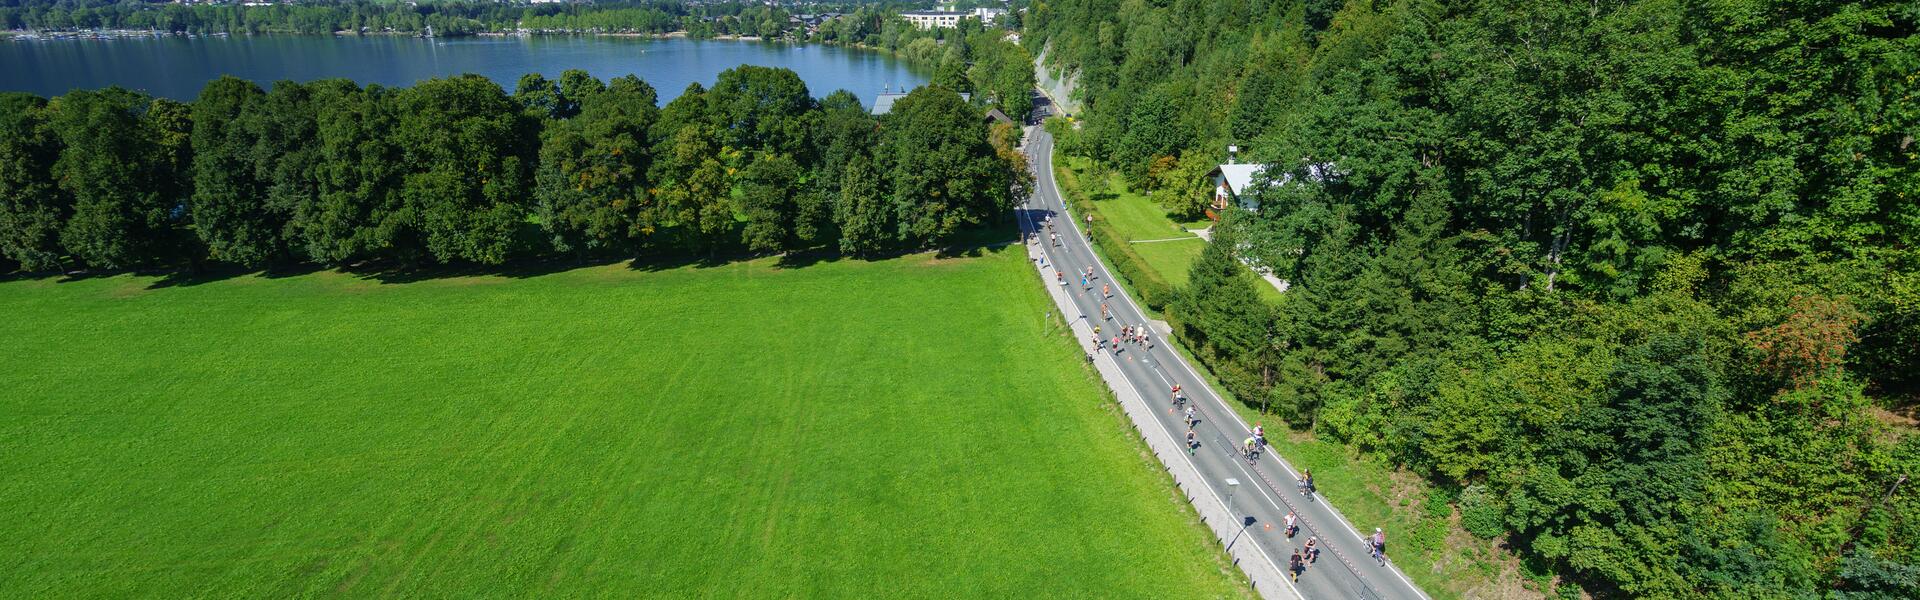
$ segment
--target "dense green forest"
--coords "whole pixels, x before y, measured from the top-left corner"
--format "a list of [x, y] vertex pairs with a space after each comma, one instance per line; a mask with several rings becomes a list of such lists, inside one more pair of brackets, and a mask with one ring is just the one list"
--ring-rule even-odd
[[1, 270], [192, 268], [214, 261], [254, 267], [296, 264], [494, 264], [527, 256], [711, 255], [718, 252], [775, 253], [818, 248], [862, 255], [921, 249], [951, 242], [969, 228], [1005, 222], [1030, 181], [1011, 125], [990, 130], [980, 109], [947, 88], [919, 87], [878, 119], [852, 94], [841, 90], [817, 100], [790, 70], [743, 66], [724, 71], [710, 90], [695, 84], [662, 108], [652, 87], [630, 75], [605, 83], [575, 69], [555, 81], [528, 74], [511, 94], [479, 75], [426, 80], [410, 88], [363, 87], [346, 80], [277, 83], [268, 89], [231, 77], [211, 81], [193, 103], [173, 102], [118, 88], [74, 92], [50, 99], [19, 93], [0, 94], [0, 254]]
[[[684, 31], [693, 36], [742, 35], [773, 37], [806, 33], [790, 21], [788, 11], [756, 2], [723, 2], [692, 4], [671, 0], [619, 0], [589, 4], [549, 4], [533, 5], [455, 0], [412, 3], [371, 0], [347, 0], [263, 6], [232, 4], [179, 4], [155, 2], [114, 2], [103, 0], [0, 0], [0, 25], [17, 30], [132, 29], [182, 33], [284, 33], [329, 34], [336, 32], [417, 33], [431, 25], [436, 35], [455, 36], [486, 32], [507, 32], [522, 28], [533, 30], [606, 33], [663, 33]], [[843, 7], [821, 6], [822, 11]]]
[[[1920, 45], [1920, 4], [1886, 1], [1049, 0], [1027, 15], [1025, 44], [1078, 78], [1084, 118], [1058, 147], [1102, 162], [1179, 213], [1196, 214], [1213, 186], [1205, 175], [1233, 143], [1269, 171], [1252, 189], [1258, 211], [1231, 210], [1167, 313], [1232, 392], [1293, 425], [1420, 474], [1452, 498], [1461, 524], [1474, 535], [1503, 539], [1567, 597], [1920, 598], [1920, 472], [1920, 439], [1913, 422], [1920, 385]], [[1276, 306], [1261, 302], [1241, 261], [1265, 267], [1293, 285]]]

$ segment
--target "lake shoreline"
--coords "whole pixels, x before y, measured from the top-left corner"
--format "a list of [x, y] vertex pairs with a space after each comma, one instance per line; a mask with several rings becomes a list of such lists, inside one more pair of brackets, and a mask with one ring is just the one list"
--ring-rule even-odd
[[529, 72], [554, 78], [567, 69], [583, 69], [603, 79], [636, 74], [658, 89], [664, 103], [692, 84], [710, 85], [720, 71], [745, 64], [793, 69], [819, 97], [844, 88], [866, 99], [885, 88], [915, 86], [927, 82], [929, 70], [888, 52], [846, 44], [764, 39], [752, 36], [689, 37], [682, 34], [611, 33], [531, 33], [525, 36], [498, 34], [434, 38], [395, 34], [178, 34], [120, 30], [28, 36], [10, 31], [0, 41], [0, 64], [20, 65], [0, 83], [0, 90], [25, 92], [51, 97], [77, 89], [96, 89], [116, 85], [182, 101], [196, 97], [206, 82], [227, 74], [268, 86], [277, 81], [309, 81], [340, 78], [390, 87], [412, 85], [420, 80], [470, 73], [486, 76], [510, 91]]
[[154, 38], [226, 38], [279, 37], [283, 36], [348, 38], [375, 37], [427, 38], [438, 39], [529, 37], [590, 37], [709, 40], [758, 42], [778, 42], [856, 47], [861, 45], [852, 45], [781, 38], [768, 40], [762, 36], [727, 34], [702, 38], [692, 37], [685, 30], [661, 33], [548, 30], [528, 30], [505, 32], [490, 31], [467, 34], [427, 36], [417, 32], [389, 31], [356, 32], [343, 30], [330, 33], [307, 33], [276, 31], [236, 34], [228, 32], [200, 33], [134, 29], [111, 29], [35, 30], [8, 29], [0, 31], [0, 38], [12, 38], [20, 40], [100, 40]]

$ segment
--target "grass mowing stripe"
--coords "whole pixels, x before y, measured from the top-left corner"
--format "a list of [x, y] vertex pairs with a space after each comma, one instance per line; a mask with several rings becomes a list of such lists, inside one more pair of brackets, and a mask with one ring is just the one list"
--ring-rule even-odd
[[19, 517], [0, 524], [0, 592], [9, 595], [510, 595], [627, 592], [637, 595], [796, 596], [1240, 596], [1245, 590], [1111, 413], [1074, 352], [1038, 318], [1046, 305], [1015, 252], [995, 251], [978, 258], [833, 261], [795, 270], [768, 262], [646, 271], [615, 264], [529, 278], [465, 277], [387, 285], [330, 272], [283, 278], [245, 277], [162, 290], [140, 277], [0, 282], [0, 337], [19, 350], [0, 366], [0, 379], [16, 384], [0, 397], [0, 512]]

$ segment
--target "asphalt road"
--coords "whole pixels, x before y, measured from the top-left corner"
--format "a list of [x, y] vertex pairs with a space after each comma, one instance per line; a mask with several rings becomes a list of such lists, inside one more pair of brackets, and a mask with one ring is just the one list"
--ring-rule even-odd
[[[1115, 356], [1126, 381], [1109, 383], [1132, 386], [1150, 402], [1158, 400], [1157, 423], [1140, 423], [1141, 427], [1161, 427], [1178, 439], [1184, 439], [1188, 428], [1183, 411], [1173, 410], [1170, 389], [1178, 383], [1196, 409], [1199, 422], [1193, 427], [1200, 445], [1190, 458], [1217, 495], [1228, 496], [1227, 479], [1239, 481], [1232, 491], [1231, 508], [1247, 518], [1246, 539], [1258, 543], [1283, 571], [1291, 554], [1313, 536], [1323, 551], [1318, 561], [1305, 569], [1294, 584], [1306, 599], [1424, 600], [1428, 598], [1390, 562], [1396, 531], [1387, 531], [1389, 562], [1384, 567], [1370, 557], [1360, 531], [1372, 534], [1373, 524], [1350, 524], [1321, 495], [1303, 495], [1296, 489], [1297, 471], [1272, 451], [1249, 462], [1237, 449], [1251, 434], [1251, 426], [1231, 410], [1182, 357], [1164, 345], [1161, 331], [1155, 331], [1153, 349], [1125, 343]], [[1023, 231], [1035, 232], [1052, 271], [1064, 272], [1069, 280], [1065, 288], [1079, 311], [1067, 319], [1092, 319], [1108, 340], [1124, 325], [1148, 325], [1148, 318], [1092, 252], [1078, 214], [1069, 213], [1058, 194], [1051, 167], [1052, 139], [1042, 128], [1029, 127], [1026, 148], [1035, 178], [1035, 193], [1019, 211]], [[1290, 511], [1298, 516], [1299, 531], [1291, 540], [1283, 534], [1284, 518]], [[1052, 215], [1052, 232], [1059, 234], [1059, 246], [1052, 244], [1043, 221]], [[1095, 275], [1089, 287], [1083, 287], [1078, 275], [1091, 266]], [[1106, 303], [1113, 320], [1101, 319], [1101, 304]], [[1112, 298], [1101, 296], [1104, 284], [1113, 286]], [[1270, 429], [1270, 437], [1284, 434]]]

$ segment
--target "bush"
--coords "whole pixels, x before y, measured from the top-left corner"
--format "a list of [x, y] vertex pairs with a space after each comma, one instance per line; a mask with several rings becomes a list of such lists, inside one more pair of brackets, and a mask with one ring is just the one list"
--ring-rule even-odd
[[1477, 484], [1466, 487], [1459, 497], [1458, 506], [1462, 519], [1462, 525], [1469, 533], [1484, 539], [1490, 539], [1505, 533], [1504, 510], [1499, 501], [1484, 485]]

